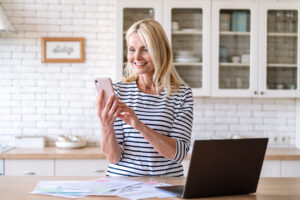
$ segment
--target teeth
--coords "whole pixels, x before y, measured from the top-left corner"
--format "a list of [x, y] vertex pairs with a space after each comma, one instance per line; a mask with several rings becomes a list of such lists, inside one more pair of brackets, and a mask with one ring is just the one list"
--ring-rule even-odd
[[139, 66], [145, 65], [145, 63], [134, 63]]

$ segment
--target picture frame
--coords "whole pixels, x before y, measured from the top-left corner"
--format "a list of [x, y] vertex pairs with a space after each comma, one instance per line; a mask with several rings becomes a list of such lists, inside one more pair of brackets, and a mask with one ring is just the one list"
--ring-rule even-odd
[[41, 55], [43, 64], [44, 63], [77, 63], [84, 62], [85, 60], [85, 39], [80, 37], [43, 37], [42, 39], [41, 37], [42, 54]]

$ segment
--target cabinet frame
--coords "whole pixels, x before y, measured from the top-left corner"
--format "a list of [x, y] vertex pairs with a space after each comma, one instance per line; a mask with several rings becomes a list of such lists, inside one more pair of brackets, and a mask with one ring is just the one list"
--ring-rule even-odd
[[[299, 63], [300, 49], [300, 42], [299, 40], [300, 36], [299, 32], [300, 24], [299, 16], [300, 18], [300, 7], [299, 2], [291, 1], [288, 0], [284, 1], [279, 1], [270, 0], [261, 2], [260, 7], [260, 21], [259, 34], [260, 32], [259, 38], [259, 42], [260, 46], [259, 51], [259, 55], [264, 55], [259, 57], [259, 62], [258, 64], [261, 68], [258, 74], [259, 80], [259, 86], [258, 90], [264, 92], [264, 97], [287, 97], [291, 98], [296, 97], [300, 97], [300, 83], [299, 85], [300, 77], [300, 67]], [[297, 89], [293, 90], [273, 90], [267, 89], [267, 18], [268, 10], [298, 10], [298, 21], [297, 25], [298, 29], [297, 38], [298, 39], [297, 44], [297, 51], [298, 49], [297, 56]]]
[[[254, 0], [252, 1], [232, 1], [213, 1], [212, 6], [212, 38], [214, 38], [211, 43], [212, 47], [212, 74], [211, 78], [212, 82], [212, 96], [219, 97], [249, 97], [258, 96], [254, 93], [257, 91], [258, 84], [257, 71], [258, 58], [257, 60], [258, 53], [257, 55], [258, 28], [256, 24], [258, 23], [258, 2]], [[219, 45], [220, 35], [219, 26], [220, 12], [222, 9], [235, 10], [250, 10], [250, 55], [249, 78], [249, 89], [219, 89]]]
[[188, 0], [184, 1], [180, 0], [164, 0], [163, 8], [164, 6], [163, 15], [163, 25], [171, 45], [172, 45], [172, 29], [171, 25], [172, 21], [172, 8], [189, 9], [202, 9], [202, 88], [192, 88], [193, 94], [195, 96], [210, 96], [210, 75], [211, 77], [210, 70], [210, 51], [211, 53], [210, 42], [211, 38], [210, 35], [211, 25], [210, 27], [211, 21], [211, 17], [210, 12], [211, 8], [211, 4], [209, 0]]
[[154, 19], [161, 23], [162, 23], [162, 1], [160, 0], [153, 0], [149, 1], [145, 0], [117, 0], [116, 3], [116, 56], [116, 80], [120, 80], [123, 76], [123, 44], [123, 31], [127, 31], [128, 30], [123, 30], [123, 20], [124, 14], [123, 9], [126, 8], [152, 8], [155, 10], [154, 15]]
[[[172, 41], [171, 33], [172, 8], [198, 8], [202, 9], [203, 22], [202, 27], [203, 31], [202, 36], [202, 88], [192, 88], [194, 96], [225, 97], [244, 97], [267, 98], [271, 97], [280, 98], [295, 98], [300, 97], [300, 66], [299, 62], [300, 52], [300, 33], [299, 29], [300, 25], [300, 6], [298, 0], [246, 0], [244, 1], [232, 0], [155, 0], [151, 1], [143, 0], [118, 0], [116, 3], [116, 67], [116, 80], [120, 80], [123, 74], [123, 8], [151, 8], [155, 9], [154, 18], [161, 23], [165, 30], [171, 45]], [[297, 66], [297, 89], [293, 90], [279, 90], [267, 89], [267, 48], [267, 10], [271, 9], [290, 9], [298, 11], [298, 17]], [[250, 55], [249, 78], [249, 89], [223, 89], [219, 88], [219, 44], [220, 36], [219, 25], [220, 9], [237, 10], [250, 10]]]

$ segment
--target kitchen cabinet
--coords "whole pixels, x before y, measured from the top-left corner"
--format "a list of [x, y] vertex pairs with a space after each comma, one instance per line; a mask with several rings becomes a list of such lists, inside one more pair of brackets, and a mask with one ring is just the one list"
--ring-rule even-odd
[[105, 176], [107, 165], [108, 167], [108, 161], [105, 159], [5, 159], [5, 163], [4, 167], [6, 176], [25, 176], [29, 175], [44, 176]]
[[121, 0], [117, 2], [117, 50], [117, 79], [118, 81], [123, 74], [127, 59], [127, 50], [125, 38], [126, 30], [135, 22], [139, 20], [148, 18], [155, 19], [162, 24], [163, 27], [171, 44], [174, 56], [174, 64], [179, 74], [188, 85], [193, 88], [194, 95], [199, 95], [208, 96], [210, 93], [210, 13], [210, 0], [161, 0], [151, 1]]
[[281, 177], [300, 177], [300, 161], [281, 161]]
[[299, 97], [299, 73], [298, 54], [299, 42], [298, 21], [300, 4], [293, 1], [275, 1], [271, 0], [261, 1], [244, 1], [242, 2], [217, 0], [212, 2], [212, 66], [212, 96], [245, 97]]
[[280, 177], [281, 175], [281, 161], [279, 160], [264, 160], [263, 167], [262, 165], [261, 175], [259, 176], [264, 177]]
[[182, 163], [184, 172], [184, 176], [187, 177], [188, 172], [189, 168], [190, 160], [183, 160]]
[[0, 159], [0, 176], [4, 175], [4, 160], [2, 159]]
[[54, 176], [54, 160], [50, 159], [39, 159], [41, 160], [33, 159], [5, 159], [4, 169], [6, 177], [7, 176], [26, 176], [30, 175], [43, 176]]
[[122, 75], [126, 61], [126, 43], [124, 39], [126, 29], [135, 21], [147, 18], [153, 18], [160, 22], [163, 26], [171, 43], [174, 55], [174, 65], [181, 76], [189, 86], [193, 88], [193, 95], [198, 96], [235, 97], [300, 97], [299, 82], [300, 73], [298, 60], [299, 54], [299, 33], [298, 29], [300, 4], [293, 0], [249, 0], [243, 1], [227, 0], [158, 0], [152, 1], [120, 0], [117, 4], [117, 75], [118, 81]]
[[261, 173], [261, 177], [300, 177], [300, 161], [296, 160], [265, 160], [263, 165]]
[[104, 160], [98, 159], [83, 159], [85, 160], [79, 159], [71, 159], [65, 160], [61, 159], [57, 159], [55, 162], [55, 175], [58, 176], [105, 176], [107, 165], [108, 167], [108, 161], [103, 159]]
[[260, 18], [261, 18], [259, 30], [260, 34], [259, 41], [260, 46], [259, 51], [259, 62], [260, 71], [259, 76], [259, 91], [264, 92], [264, 96], [273, 97], [300, 97], [299, 82], [299, 78], [300, 76], [298, 58], [299, 58], [299, 13], [300, 5], [298, 1], [279, 1], [269, 0], [261, 3], [260, 12]]
[[212, 96], [253, 96], [253, 91], [256, 90], [258, 82], [256, 74], [257, 72], [257, 59], [258, 25], [258, 5], [257, 1], [213, 1], [212, 4], [212, 79]]
[[117, 76], [117, 80], [120, 80], [123, 75], [124, 71], [127, 61], [127, 49], [126, 42], [125, 38], [127, 29], [135, 22], [146, 18], [153, 19], [158, 20], [156, 21], [162, 22], [162, 0], [154, 0], [150, 1], [144, 0], [119, 0], [116, 2], [117, 6], [116, 14], [117, 12], [116, 21], [117, 24], [116, 29], [116, 41], [117, 53], [116, 51], [117, 59], [117, 70], [116, 72]]
[[193, 95], [209, 96], [210, 92], [210, 20], [210, 1], [204, 0], [163, 0], [163, 25], [171, 44], [174, 57], [174, 64], [177, 71], [185, 82], [191, 87], [193, 88]]

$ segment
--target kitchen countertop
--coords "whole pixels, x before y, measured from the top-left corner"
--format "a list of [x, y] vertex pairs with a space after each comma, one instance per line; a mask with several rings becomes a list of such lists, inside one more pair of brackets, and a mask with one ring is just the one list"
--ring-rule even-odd
[[[226, 196], [206, 198], [201, 198], [201, 200], [259, 200], [300, 200], [300, 178], [261, 178], [259, 182], [257, 192], [253, 194], [245, 195]], [[66, 199], [57, 197], [30, 194], [29, 192], [33, 191], [34, 188], [39, 181], [51, 180], [55, 181], [60, 180], [92, 180], [96, 177], [50, 177], [28, 176], [0, 176], [0, 192], [1, 196], [6, 200], [31, 200], [62, 199]], [[167, 183], [176, 185], [177, 184], [184, 184], [186, 178], [182, 177], [161, 178], [159, 177], [122, 177], [116, 179], [121, 179], [143, 181], [155, 181]], [[125, 199], [120, 197], [113, 197], [88, 196], [79, 199], [82, 200], [89, 200], [102, 199], [106, 200], [117, 199]], [[167, 199], [182, 199], [180, 198], [172, 197]], [[110, 178], [114, 179], [117, 177], [112, 177]]]
[[[47, 147], [45, 148], [16, 148], [4, 153], [0, 153], [0, 159], [105, 159], [105, 155], [100, 151], [100, 147], [90, 147], [75, 149], [62, 149], [54, 147]], [[266, 153], [265, 160], [300, 160], [300, 149], [278, 148], [269, 148]], [[185, 158], [190, 160], [190, 154]]]

